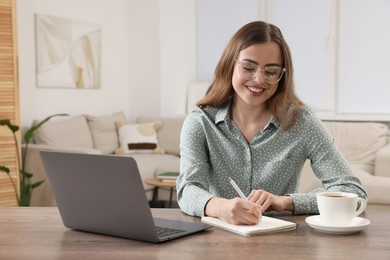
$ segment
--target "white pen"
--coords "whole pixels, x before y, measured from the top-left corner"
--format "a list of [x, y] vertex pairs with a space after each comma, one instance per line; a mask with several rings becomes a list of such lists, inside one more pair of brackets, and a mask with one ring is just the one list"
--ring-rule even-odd
[[241, 190], [234, 181], [234, 180], [229, 177], [229, 181], [230, 183], [242, 199], [247, 200], [248, 200]]

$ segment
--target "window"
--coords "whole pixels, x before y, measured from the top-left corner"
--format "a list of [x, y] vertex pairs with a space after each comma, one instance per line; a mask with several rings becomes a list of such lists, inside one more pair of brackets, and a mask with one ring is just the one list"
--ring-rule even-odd
[[[384, 0], [371, 1], [367, 0], [296, 0], [292, 1], [278, 0], [241, 1], [237, 4], [233, 5], [231, 0], [226, 1], [212, 1], [202, 0], [197, 2], [197, 81], [211, 81], [215, 66], [227, 42], [235, 31], [245, 23], [257, 19], [266, 20], [280, 27], [291, 49], [294, 63], [295, 80], [297, 92], [301, 99], [317, 110], [321, 119], [329, 119], [386, 121], [390, 120], [390, 87], [386, 78], [390, 70], [390, 30], [386, 29], [390, 22], [390, 1]], [[221, 6], [223, 2], [223, 9], [217, 9], [215, 2]]]

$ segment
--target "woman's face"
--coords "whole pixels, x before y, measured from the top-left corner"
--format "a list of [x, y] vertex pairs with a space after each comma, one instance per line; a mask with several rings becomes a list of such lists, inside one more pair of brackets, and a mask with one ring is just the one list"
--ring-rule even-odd
[[[235, 91], [235, 102], [239, 102], [251, 106], [264, 107], [266, 101], [277, 91], [278, 83], [267, 83], [274, 80], [270, 80], [269, 75], [276, 75], [267, 73], [267, 79], [264, 78], [264, 69], [275, 68], [279, 67], [282, 68], [282, 55], [279, 46], [273, 42], [266, 42], [268, 43], [255, 44], [241, 51], [238, 56], [234, 68], [232, 80], [232, 84]], [[271, 71], [269, 72], [273, 73], [276, 71]]]

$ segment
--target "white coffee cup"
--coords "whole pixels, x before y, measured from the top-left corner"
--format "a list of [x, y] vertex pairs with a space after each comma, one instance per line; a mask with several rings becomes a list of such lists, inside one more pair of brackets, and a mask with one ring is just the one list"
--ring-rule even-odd
[[[353, 218], [361, 214], [365, 209], [367, 205], [366, 200], [360, 198], [355, 194], [343, 192], [324, 192], [317, 194], [317, 202], [321, 220], [324, 225], [335, 226], [346, 226], [350, 224]], [[361, 204], [357, 210], [358, 203]]]

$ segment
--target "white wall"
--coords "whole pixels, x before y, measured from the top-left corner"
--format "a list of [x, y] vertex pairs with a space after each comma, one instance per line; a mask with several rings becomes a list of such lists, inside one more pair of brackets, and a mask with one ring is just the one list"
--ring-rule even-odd
[[[34, 119], [43, 118], [51, 114], [57, 113], [105, 115], [118, 111], [124, 111], [131, 122], [140, 114], [149, 115], [162, 115], [171, 116], [186, 113], [186, 90], [189, 82], [196, 79], [195, 36], [195, 0], [148, 0], [144, 1], [134, 0], [17, 0], [19, 51], [19, 64], [21, 119], [22, 126], [29, 126]], [[35, 76], [35, 50], [34, 17], [35, 13], [45, 14], [69, 18], [89, 22], [100, 23], [102, 27], [102, 87], [98, 90], [61, 89], [37, 88]]]
[[215, 68], [228, 42], [235, 32], [246, 23], [259, 19], [260, 15], [260, 0], [196, 0], [196, 7], [197, 12], [196, 23], [196, 38], [197, 60], [197, 81], [209, 81], [213, 79]]
[[[211, 80], [215, 65], [232, 34], [245, 22], [259, 18], [269, 19], [270, 12], [266, 12], [272, 4], [276, 5], [279, 1], [255, 0], [236, 1], [232, 0], [28, 0], [18, 0], [17, 4], [21, 119], [22, 126], [29, 126], [34, 118], [42, 118], [55, 113], [68, 113], [72, 115], [87, 113], [95, 115], [108, 114], [117, 111], [124, 111], [132, 122], [139, 114], [168, 116], [186, 113], [186, 95], [188, 84], [193, 81]], [[35, 72], [35, 52], [34, 13], [60, 16], [88, 22], [100, 23], [102, 27], [102, 87], [98, 90], [54, 89], [36, 87]], [[296, 52], [295, 57], [308, 56]], [[324, 100], [331, 104], [335, 101]], [[375, 118], [372, 114], [367, 118]]]
[[[29, 126], [34, 118], [42, 118], [55, 113], [68, 113], [72, 115], [83, 113], [98, 114], [108, 114], [119, 110], [129, 113], [129, 77], [128, 73], [129, 63], [128, 55], [129, 49], [128, 28], [127, 0], [69, 0], [65, 1], [57, 0], [17, 0], [17, 10], [19, 57], [19, 77], [21, 113], [21, 126]], [[88, 22], [100, 23], [102, 27], [102, 88], [97, 90], [59, 89], [37, 88], [35, 76], [35, 52], [34, 13], [46, 14], [75, 19]]]
[[160, 50], [161, 58], [160, 62], [161, 76], [161, 102], [160, 107], [161, 115], [171, 116], [185, 113], [186, 109], [186, 101], [188, 84], [192, 81], [196, 81], [196, 46], [195, 21], [196, 17], [195, 0], [165, 0], [160, 2]]
[[127, 8], [128, 10], [128, 24], [123, 24], [122, 27], [128, 27], [129, 32], [127, 42], [128, 40], [129, 57], [128, 55], [129, 67], [125, 69], [129, 77], [129, 85], [127, 86], [129, 90], [128, 102], [129, 106], [129, 116], [132, 121], [138, 114], [153, 115], [159, 115], [161, 86], [160, 79], [161, 75], [160, 68], [160, 51], [159, 44], [160, 40], [159, 25], [160, 18], [158, 1], [146, 0], [148, 1], [129, 0]]

